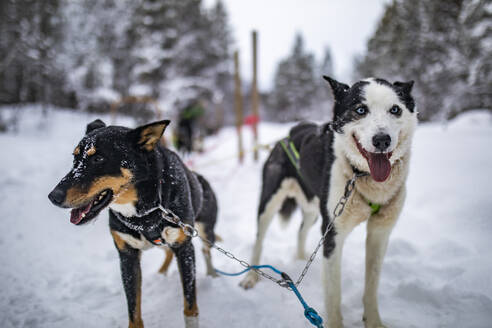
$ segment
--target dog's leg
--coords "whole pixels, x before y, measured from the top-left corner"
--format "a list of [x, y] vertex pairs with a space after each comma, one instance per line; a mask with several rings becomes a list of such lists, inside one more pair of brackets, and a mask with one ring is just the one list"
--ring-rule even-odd
[[303, 209], [302, 212], [303, 216], [303, 220], [300, 227], [298, 234], [298, 238], [297, 259], [306, 259], [307, 257], [305, 250], [306, 237], [310, 229], [316, 221], [318, 216], [318, 211], [306, 210]]
[[180, 273], [183, 290], [184, 300], [184, 312], [185, 328], [199, 328], [198, 313], [199, 315], [196, 297], [196, 280], [195, 275], [196, 271], [195, 264], [195, 257], [194, 248], [191, 240], [188, 240], [174, 248], [173, 249], [177, 259], [178, 266]]
[[166, 256], [164, 261], [158, 272], [162, 274], [166, 275], [170, 264], [172, 261], [174, 254], [171, 249], [167, 248], [166, 247], [165, 252]]
[[[369, 217], [370, 213], [369, 207], [365, 203], [358, 194], [353, 194], [347, 205], [348, 207], [342, 215], [336, 218], [333, 225], [333, 229], [326, 237], [324, 247], [324, 253], [323, 278], [325, 294], [325, 303], [328, 323], [327, 327], [332, 328], [339, 328], [343, 327], [343, 318], [341, 312], [341, 261], [344, 243], [347, 237], [356, 226]], [[328, 227], [329, 218], [323, 222], [322, 231]], [[365, 206], [358, 206], [363, 204]], [[334, 208], [334, 206], [329, 207]]]
[[[201, 176], [196, 175], [202, 186], [203, 203], [202, 207], [195, 220], [195, 226], [198, 231], [199, 236], [211, 243], [214, 244], [216, 240], [216, 235], [214, 230], [217, 219], [218, 208], [217, 204], [217, 200], [214, 193], [207, 180]], [[207, 275], [214, 277], [218, 276], [213, 266], [210, 249], [210, 244], [202, 240], [202, 253], [204, 257], [206, 265]]]
[[[276, 212], [280, 209], [283, 199], [275, 199], [280, 197], [276, 194], [267, 204], [264, 212], [259, 215], [258, 222], [258, 227], [255, 244], [253, 249], [253, 253], [250, 265], [258, 265], [260, 260], [264, 238], [266, 234], [268, 228]], [[259, 278], [258, 274], [253, 271], [249, 271], [245, 278], [241, 281], [240, 286], [246, 289], [252, 288], [258, 282]]]
[[343, 327], [343, 320], [341, 312], [341, 259], [343, 247], [346, 235], [338, 232], [337, 233], [334, 240], [335, 245], [329, 256], [323, 258], [324, 265], [323, 266], [323, 279], [325, 295], [325, 302], [327, 317], [328, 328], [339, 328]]
[[325, 233], [333, 220], [332, 229], [328, 230], [327, 236], [324, 242], [324, 246], [323, 253], [324, 257], [323, 274], [323, 279], [325, 294], [325, 304], [327, 316], [328, 328], [338, 328], [343, 327], [343, 318], [341, 312], [341, 260], [344, 243], [346, 238], [357, 225], [369, 218], [371, 214], [371, 210], [366, 201], [357, 192], [353, 192], [350, 197], [345, 206], [345, 210], [334, 219], [330, 217], [340, 203], [341, 196], [345, 194], [346, 178], [342, 173], [344, 169], [339, 165], [344, 164], [340, 161], [335, 161], [332, 168], [332, 172], [330, 180], [330, 186], [327, 205], [320, 202], [320, 211], [322, 214], [324, 210], [321, 206], [327, 206], [327, 215], [323, 216], [322, 229], [322, 233]]
[[[261, 257], [263, 242], [266, 232], [274, 216], [280, 209], [287, 196], [292, 183], [289, 179], [285, 179], [284, 166], [275, 159], [275, 152], [279, 156], [285, 156], [281, 147], [277, 145], [272, 153], [271, 157], [267, 161], [264, 166], [263, 173], [263, 180], [258, 211], [257, 230], [255, 245], [254, 245], [252, 258], [250, 262], [251, 265], [258, 265]], [[253, 288], [259, 279], [258, 274], [253, 271], [249, 271], [245, 278], [241, 281], [240, 286], [246, 289]]]
[[143, 323], [141, 315], [141, 272], [140, 261], [141, 251], [132, 247], [125, 242], [115, 231], [111, 231], [114, 241], [119, 253], [120, 260], [121, 276], [127, 300], [129, 319], [129, 328], [143, 328]]
[[403, 204], [405, 191], [403, 189], [395, 198], [390, 205], [381, 209], [380, 212], [370, 217], [367, 224], [366, 255], [365, 288], [363, 297], [364, 311], [363, 319], [365, 323], [365, 327], [369, 328], [384, 327], [380, 318], [378, 307], [377, 293], [382, 265], [386, 251], [390, 234], [395, 224]]
[[[202, 253], [204, 257], [206, 265], [207, 275], [214, 277], [217, 277], [217, 274], [213, 266], [211, 257], [210, 246], [207, 242], [202, 242]], [[205, 239], [213, 243], [215, 242], [216, 236], [213, 230], [213, 227], [208, 226], [199, 222], [194, 225], [197, 229], [200, 236]]]
[[213, 266], [211, 258], [210, 247], [207, 243], [204, 243], [202, 249], [202, 253], [204, 257], [206, 264], [206, 268], [207, 272], [206, 274], [213, 277], [217, 277], [218, 275], [216, 272], [214, 267]]
[[367, 328], [383, 327], [380, 317], [378, 309], [377, 292], [382, 263], [386, 251], [388, 240], [392, 227], [381, 226], [377, 223], [377, 219], [375, 220], [371, 218], [367, 225], [366, 254], [365, 290], [363, 299], [364, 307], [364, 312], [363, 319]]

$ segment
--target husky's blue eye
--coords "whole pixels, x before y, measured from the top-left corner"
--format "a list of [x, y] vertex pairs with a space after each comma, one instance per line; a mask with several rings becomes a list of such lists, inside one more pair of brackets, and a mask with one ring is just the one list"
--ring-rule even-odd
[[399, 116], [401, 113], [401, 108], [399, 106], [395, 105], [393, 106], [392, 106], [389, 112], [394, 115], [395, 115]]
[[357, 114], [361, 115], [365, 115], [367, 112], [367, 108], [364, 106], [361, 106], [357, 107], [355, 111], [357, 112]]

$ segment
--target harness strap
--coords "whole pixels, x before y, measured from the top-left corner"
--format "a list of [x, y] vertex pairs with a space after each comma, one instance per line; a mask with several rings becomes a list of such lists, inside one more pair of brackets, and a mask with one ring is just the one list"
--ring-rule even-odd
[[117, 212], [113, 212], [118, 220], [125, 226], [129, 229], [140, 233], [147, 240], [151, 243], [158, 246], [165, 244], [162, 238], [161, 234], [165, 226], [170, 223], [166, 222], [162, 217], [160, 213], [154, 211], [150, 213], [141, 217], [138, 216], [134, 217], [125, 217]]
[[290, 139], [288, 136], [280, 141], [280, 143], [284, 151], [288, 157], [290, 161], [297, 171], [300, 176], [301, 176], [300, 167], [300, 156], [294, 144]]
[[163, 165], [161, 153], [157, 150], [155, 150], [155, 155], [157, 175], [157, 200], [148, 208], [142, 208], [143, 213], [139, 213], [134, 217], [125, 217], [116, 212], [114, 212], [119, 221], [128, 228], [141, 233], [151, 244], [158, 246], [166, 244], [161, 235], [165, 225], [169, 224], [162, 218], [160, 213], [155, 211], [158, 206], [162, 204], [162, 194], [163, 174]]

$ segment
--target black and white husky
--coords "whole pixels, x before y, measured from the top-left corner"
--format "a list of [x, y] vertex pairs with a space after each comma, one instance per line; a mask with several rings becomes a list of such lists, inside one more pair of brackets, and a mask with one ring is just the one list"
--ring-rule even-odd
[[[360, 81], [350, 87], [325, 76], [333, 91], [335, 100], [333, 123], [319, 126], [311, 123], [302, 123], [291, 129], [288, 139], [293, 143], [299, 155], [299, 165], [297, 170], [281, 143], [275, 146], [263, 168], [263, 182], [258, 213], [258, 230], [251, 263], [259, 264], [263, 241], [268, 227], [275, 213], [279, 212], [285, 218], [289, 217], [298, 204], [301, 209], [303, 220], [298, 236], [297, 257], [305, 258], [305, 242], [307, 234], [321, 212], [322, 220], [322, 232], [324, 232], [333, 215], [334, 210], [344, 191], [347, 180], [356, 173], [365, 172], [369, 174], [359, 178], [342, 215], [337, 218], [324, 244], [324, 272], [323, 277], [328, 327], [342, 327], [341, 302], [341, 259], [343, 244], [346, 237], [359, 223], [367, 221], [366, 262], [365, 289], [363, 298], [365, 327], [383, 327], [378, 310], [377, 291], [380, 272], [390, 233], [396, 222], [405, 200], [405, 182], [408, 172], [411, 142], [417, 122], [417, 114], [411, 93], [413, 82], [389, 82], [385, 80], [372, 78]], [[245, 288], [252, 288], [258, 280], [256, 273], [250, 272], [240, 284]], [[377, 204], [377, 213], [370, 204]]]

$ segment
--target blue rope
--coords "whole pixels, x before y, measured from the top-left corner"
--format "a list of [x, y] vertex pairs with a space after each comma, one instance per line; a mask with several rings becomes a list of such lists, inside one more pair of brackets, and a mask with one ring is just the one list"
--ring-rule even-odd
[[276, 273], [280, 275], [283, 273], [270, 265], [253, 265], [249, 267], [240, 272], [236, 273], [227, 273], [217, 269], [215, 269], [216, 272], [222, 275], [229, 276], [238, 276], [243, 274], [251, 270], [252, 269], [259, 269], [266, 268], [270, 269]]
[[297, 288], [290, 277], [285, 273], [280, 271], [274, 267], [270, 265], [253, 265], [237, 273], [229, 273], [216, 269], [214, 270], [219, 274], [227, 276], [238, 276], [244, 274], [252, 269], [256, 269], [267, 268], [271, 270], [280, 275], [287, 284], [295, 294], [300, 302], [304, 308], [304, 314], [310, 323], [318, 328], [323, 328], [323, 321], [314, 308], [308, 306]]
[[292, 281], [289, 281], [288, 284], [289, 286], [296, 295], [299, 300], [303, 306], [304, 308], [304, 314], [311, 324], [319, 328], [323, 328], [323, 324], [322, 326], [323, 321], [314, 308], [308, 306], [295, 285]]

